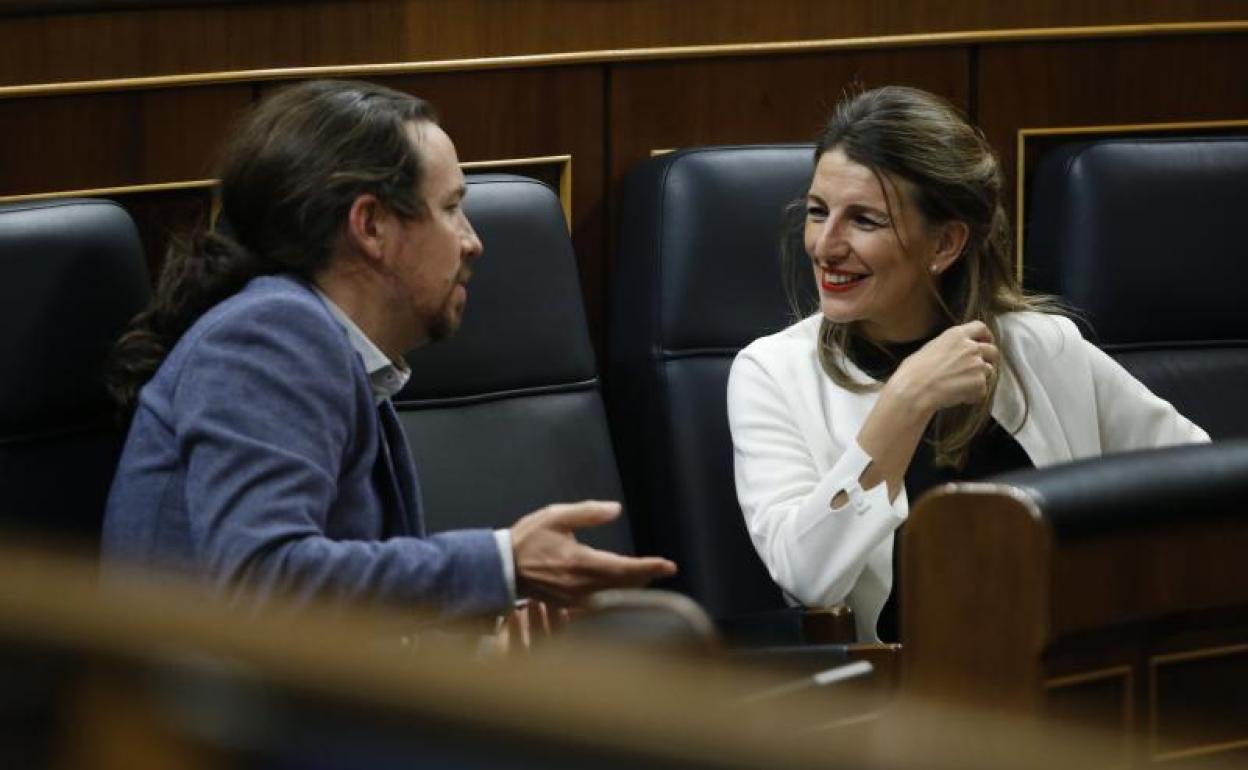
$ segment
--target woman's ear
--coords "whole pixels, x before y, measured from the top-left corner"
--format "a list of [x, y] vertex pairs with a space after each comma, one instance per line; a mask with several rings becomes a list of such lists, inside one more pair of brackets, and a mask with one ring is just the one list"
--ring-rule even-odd
[[964, 222], [957, 220], [953, 220], [939, 225], [936, 248], [931, 258], [930, 269], [934, 275], [940, 275], [955, 263], [961, 256], [969, 236], [969, 226]]

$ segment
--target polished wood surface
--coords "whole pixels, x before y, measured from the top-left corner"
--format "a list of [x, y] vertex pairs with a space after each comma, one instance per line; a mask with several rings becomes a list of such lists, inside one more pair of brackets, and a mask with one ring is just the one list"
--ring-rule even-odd
[[1008, 189], [1014, 191], [1018, 130], [1056, 126], [1085, 126], [1209, 121], [1248, 118], [1248, 80], [1243, 76], [1248, 59], [1248, 43], [1243, 35], [1144, 39], [987, 45], [980, 50], [976, 85], [981, 97], [977, 121], [1000, 154], [1009, 180]]
[[1245, 3], [1222, 0], [1105, 0], [1096, 3], [1002, 2], [973, 0], [945, 3], [904, 0], [797, 0], [761, 5], [751, 0], [612, 0], [608, 3], [559, 0], [326, 0], [321, 2], [243, 3], [18, 16], [0, 24], [0, 83], [48, 82], [224, 70], [468, 58], [556, 52], [839, 38], [935, 32], [1244, 19]]
[[[829, 108], [850, 84], [910, 83], [947, 96], [980, 123], [1003, 158], [1012, 196], [1018, 131], [1029, 128], [1131, 122], [1240, 119], [1248, 117], [1248, 2], [1113, 0], [1093, 4], [999, 3], [982, 0], [936, 3], [798, 0], [773, 6], [735, 0], [573, 2], [566, 0], [339, 0], [189, 5], [7, 16], [0, 32], [0, 197], [204, 180], [229, 121], [258, 94], [313, 72], [289, 68], [375, 66], [369, 77], [421, 95], [438, 105], [465, 161], [569, 155], [571, 224], [593, 338], [605, 356], [605, 318], [617, 223], [613, 218], [624, 175], [653, 151], [706, 144], [808, 141], [816, 136]], [[159, 193], [149, 190], [144, 196], [144, 238], [155, 239], [185, 220], [185, 196], [171, 190], [167, 227], [159, 227]], [[1225, 33], [1195, 32], [1191, 25], [1212, 24]], [[116, 83], [101, 78], [151, 77], [157, 80]], [[155, 265], [165, 244], [147, 243]], [[546, 56], [520, 62], [498, 56]], [[101, 82], [83, 91], [82, 80]]]
[[1041, 512], [1015, 491], [991, 484], [965, 484], [931, 494], [918, 503], [908, 523], [901, 570], [903, 635], [902, 688], [906, 692], [955, 694], [969, 701], [996, 704], [1118, 734], [1120, 747], [1111, 761], [1130, 764], [1231, 755], [1248, 748], [1248, 715], [1242, 693], [1248, 691], [1248, 585], [1242, 579], [1242, 555], [1248, 551], [1248, 521], [1241, 513], [1220, 517], [1201, 516], [1160, 525], [1133, 525], [1081, 537], [1057, 538]]
[[[701, 656], [563, 635], [516, 656], [483, 657], [477, 627], [437, 624], [413, 609], [305, 607], [292, 614], [271, 596], [265, 614], [223, 604], [198, 587], [171, 576], [115, 573], [102, 589], [93, 559], [73, 559], [0, 545], [0, 670], [8, 678], [0, 709], [0, 762], [6, 766], [79, 768], [292, 766], [422, 766], [430, 763], [498, 767], [826, 768], [830, 767], [955, 769], [1083, 767], [1102, 750], [1102, 736], [1050, 730], [1025, 717], [909, 698], [888, 698], [850, 686], [811, 687], [789, 674], [742, 666], [708, 653]], [[888, 666], [891, 649], [855, 650], [855, 656]]]
[[183, 236], [195, 229], [207, 224], [212, 201], [211, 189], [191, 189], [171, 192], [137, 193], [112, 198], [124, 206], [134, 220], [145, 250], [149, 274], [154, 282], [164, 263], [166, 250], [172, 238]]
[[[1039, 708], [1043, 675], [1035, 660], [1047, 643], [1047, 620], [1051, 595], [1045, 574], [1035, 565], [1046, 563], [1052, 546], [1047, 532], [1035, 525], [1032, 508], [1023, 499], [985, 495], [943, 496], [921, 501], [908, 522], [902, 544], [901, 636], [904, 642], [902, 682], [906, 690], [925, 694], [958, 693], [969, 699], [1026, 710]], [[1009, 617], [1009, 623], [994, 622]]]
[[211, 175], [215, 152], [231, 121], [252, 101], [252, 88], [244, 84], [182, 90], [118, 93], [0, 101], [0, 196], [202, 179]]

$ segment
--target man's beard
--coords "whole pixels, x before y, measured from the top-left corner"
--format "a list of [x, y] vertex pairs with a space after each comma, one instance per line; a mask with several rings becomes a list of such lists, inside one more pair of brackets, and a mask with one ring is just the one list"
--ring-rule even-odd
[[464, 267], [459, 274], [434, 318], [430, 322], [427, 329], [430, 342], [435, 342], [446, 338], [457, 332], [462, 323], [465, 302], [457, 306], [455, 297], [457, 286], [466, 285], [471, 278], [472, 270], [468, 267]]
[[454, 307], [454, 294], [452, 293], [436, 315], [430, 322], [428, 326], [428, 336], [430, 342], [436, 342], [452, 335], [459, 329], [462, 321], [462, 308], [458, 309]]

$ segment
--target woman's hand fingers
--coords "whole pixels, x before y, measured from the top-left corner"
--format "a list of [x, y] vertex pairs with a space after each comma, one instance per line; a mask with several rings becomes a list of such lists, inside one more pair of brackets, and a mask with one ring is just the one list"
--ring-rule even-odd
[[898, 372], [906, 381], [902, 386], [924, 398], [936, 410], [956, 405], [977, 403], [986, 398], [998, 375], [1000, 352], [987, 325], [979, 321], [975, 321], [951, 327], [908, 358]]

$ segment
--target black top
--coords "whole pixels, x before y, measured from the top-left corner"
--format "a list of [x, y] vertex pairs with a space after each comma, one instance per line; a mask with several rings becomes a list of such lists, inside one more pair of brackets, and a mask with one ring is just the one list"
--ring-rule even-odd
[[[904, 486], [911, 506], [930, 488], [951, 481], [977, 480], [1009, 471], [1033, 467], [1029, 457], [1009, 432], [992, 418], [971, 443], [964, 468], [958, 469], [936, 465], [930, 440], [931, 424], [918, 446], [905, 475]], [[932, 339], [935, 335], [915, 341], [878, 346], [854, 337], [847, 348], [848, 357], [863, 371], [877, 381], [884, 381], [893, 374], [902, 361]], [[894, 574], [893, 589], [882, 611], [877, 628], [881, 639], [888, 641], [899, 641], [899, 547], [902, 531], [899, 527], [894, 538]]]

